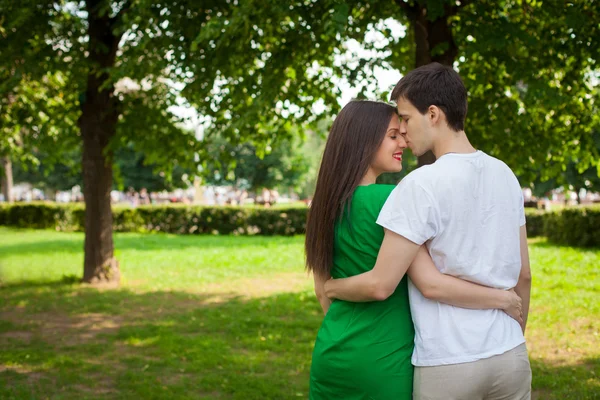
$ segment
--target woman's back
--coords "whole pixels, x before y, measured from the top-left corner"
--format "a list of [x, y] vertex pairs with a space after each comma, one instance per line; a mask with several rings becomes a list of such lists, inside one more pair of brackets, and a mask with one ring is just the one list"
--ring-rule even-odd
[[[342, 398], [347, 399], [411, 399], [413, 372], [410, 360], [413, 348], [414, 332], [408, 301], [406, 276], [391, 297], [381, 302], [354, 303], [336, 300], [331, 304], [317, 336], [311, 370], [310, 399]], [[374, 267], [384, 234], [383, 228], [376, 224], [378, 214], [394, 186], [388, 185], [358, 186], [353, 195], [349, 216], [336, 224], [335, 232], [333, 264], [331, 274], [333, 278], [342, 278], [357, 275], [370, 270]]]

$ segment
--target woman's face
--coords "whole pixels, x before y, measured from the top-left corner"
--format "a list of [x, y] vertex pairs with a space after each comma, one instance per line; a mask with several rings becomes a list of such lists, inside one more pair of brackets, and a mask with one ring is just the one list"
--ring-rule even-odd
[[378, 174], [388, 172], [398, 172], [402, 170], [402, 159], [403, 151], [407, 146], [405, 139], [400, 133], [400, 122], [397, 115], [393, 115], [382, 143], [378, 149], [373, 161], [370, 167]]

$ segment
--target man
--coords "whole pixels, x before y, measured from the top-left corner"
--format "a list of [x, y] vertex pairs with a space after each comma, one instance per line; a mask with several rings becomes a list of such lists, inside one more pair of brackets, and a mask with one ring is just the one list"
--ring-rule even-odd
[[393, 292], [411, 264], [421, 245], [426, 245], [437, 267], [441, 272], [487, 286], [505, 289], [513, 288], [522, 299], [523, 313], [521, 324], [500, 310], [476, 310], [459, 308], [426, 299], [411, 282], [409, 288], [412, 315], [415, 326], [415, 346], [412, 361], [415, 366], [414, 399], [529, 399], [531, 395], [531, 373], [524, 336], [529, 304], [531, 281], [522, 192], [516, 177], [504, 163], [472, 147], [464, 131], [464, 123], [467, 111], [467, 92], [459, 75], [451, 68], [434, 63], [413, 70], [399, 81], [391, 95], [402, 119], [401, 132], [413, 153], [419, 156], [431, 150], [438, 160], [433, 164], [421, 167], [404, 178], [391, 194], [376, 221], [385, 228], [385, 236], [374, 270], [350, 278], [326, 281], [325, 290], [328, 297], [351, 301], [383, 300]]

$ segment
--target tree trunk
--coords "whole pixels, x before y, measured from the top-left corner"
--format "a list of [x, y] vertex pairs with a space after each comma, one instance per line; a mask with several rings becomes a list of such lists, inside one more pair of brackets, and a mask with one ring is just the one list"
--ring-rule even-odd
[[100, 10], [102, 1], [96, 0], [87, 0], [89, 44], [89, 53], [88, 60], [90, 67], [88, 74], [85, 97], [81, 102], [81, 116], [79, 122], [83, 144], [82, 164], [85, 208], [85, 252], [83, 281], [89, 283], [120, 282], [120, 272], [118, 263], [114, 256], [111, 201], [110, 194], [113, 182], [112, 159], [112, 152], [108, 150], [108, 144], [115, 134], [119, 113], [117, 100], [114, 96], [114, 84], [105, 84], [109, 78], [107, 70], [114, 66], [119, 38], [113, 34], [112, 20]]
[[0, 181], [0, 185], [2, 189], [2, 193], [5, 201], [9, 203], [14, 201], [13, 196], [13, 182], [12, 163], [10, 157], [4, 155], [1, 159], [3, 173]]
[[[427, 7], [422, 5], [418, 1], [411, 6], [401, 0], [399, 4], [405, 11], [412, 25], [416, 47], [415, 52], [415, 68], [434, 62], [452, 66], [458, 53], [458, 48], [453, 38], [453, 34], [448, 19], [457, 13], [459, 6], [446, 5], [444, 15], [432, 21], [428, 19], [427, 12]], [[418, 158], [418, 166], [432, 164], [436, 159], [432, 152], [428, 152]]]

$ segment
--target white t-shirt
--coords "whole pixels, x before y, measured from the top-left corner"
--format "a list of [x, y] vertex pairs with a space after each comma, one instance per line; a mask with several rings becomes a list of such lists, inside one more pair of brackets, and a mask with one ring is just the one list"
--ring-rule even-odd
[[[390, 195], [378, 217], [377, 223], [417, 244], [426, 244], [437, 268], [443, 273], [491, 287], [507, 289], [516, 286], [521, 268], [519, 227], [525, 224], [522, 192], [516, 177], [506, 164], [478, 150], [468, 154], [445, 154], [433, 164], [421, 167], [405, 177]], [[504, 353], [525, 342], [520, 325], [501, 310], [474, 310], [455, 307], [426, 299], [409, 280], [409, 293], [412, 316], [415, 326], [415, 346], [412, 361], [415, 366], [430, 366], [470, 362]]]

